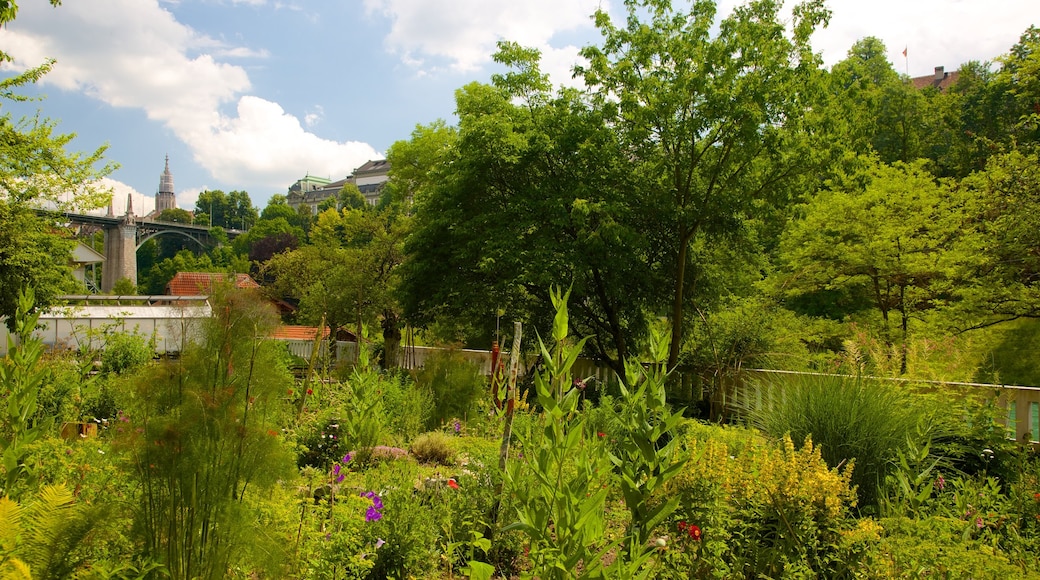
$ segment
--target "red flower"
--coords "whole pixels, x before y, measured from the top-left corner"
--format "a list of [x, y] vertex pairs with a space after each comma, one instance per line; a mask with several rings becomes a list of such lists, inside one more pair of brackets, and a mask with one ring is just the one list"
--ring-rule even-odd
[[600, 438], [602, 438], [606, 436], [607, 435], [603, 432], [597, 432], [597, 436]]
[[691, 538], [696, 541], [701, 540], [702, 535], [699, 527], [691, 523], [688, 527], [688, 533]]
[[312, 395], [313, 394], [313, 390], [309, 388], [306, 390], [306, 394], [308, 395]]
[[447, 484], [450, 488], [455, 489], [459, 489], [460, 486], [457, 483], [453, 478], [451, 478], [447, 480]]
[[688, 524], [684, 521], [680, 521], [678, 524], [678, 528], [680, 531], [684, 531], [688, 528]]

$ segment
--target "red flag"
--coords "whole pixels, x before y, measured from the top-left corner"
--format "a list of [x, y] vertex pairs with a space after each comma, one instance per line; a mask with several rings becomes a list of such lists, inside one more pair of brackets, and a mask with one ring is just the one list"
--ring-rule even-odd
[[905, 59], [907, 56], [907, 48], [906, 46], [902, 52], [902, 53]]

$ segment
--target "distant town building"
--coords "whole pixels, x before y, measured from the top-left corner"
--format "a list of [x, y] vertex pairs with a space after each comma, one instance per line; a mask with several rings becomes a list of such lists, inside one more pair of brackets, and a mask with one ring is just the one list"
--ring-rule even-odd
[[155, 214], [158, 215], [167, 209], [174, 209], [176, 206], [176, 202], [173, 177], [169, 168], [169, 158], [167, 154], [165, 162], [165, 168], [160, 178], [160, 183], [156, 198]]
[[937, 89], [940, 92], [945, 92], [958, 81], [959, 75], [959, 71], [949, 72], [945, 72], [944, 66], [938, 66], [934, 68], [934, 74], [911, 78], [914, 87], [920, 90], [930, 87]]
[[316, 214], [319, 206], [328, 199], [338, 197], [339, 193], [346, 184], [354, 184], [365, 198], [366, 202], [373, 206], [377, 204], [388, 177], [389, 167], [391, 167], [386, 159], [367, 162], [355, 170], [353, 174], [343, 179], [335, 181], [309, 175], [290, 186], [287, 197], [287, 204], [297, 210], [300, 206], [307, 206], [312, 214]]

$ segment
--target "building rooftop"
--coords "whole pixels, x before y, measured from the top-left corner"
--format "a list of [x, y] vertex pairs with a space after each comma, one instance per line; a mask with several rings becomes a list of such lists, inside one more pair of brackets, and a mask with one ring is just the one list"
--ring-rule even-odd
[[[203, 295], [211, 293], [213, 288], [217, 284], [232, 280], [231, 275], [224, 273], [178, 272], [167, 286], [166, 293], [171, 296], [194, 295]], [[247, 274], [235, 274], [233, 281], [236, 288], [260, 288], [259, 284]]]
[[958, 81], [959, 75], [959, 71], [950, 72], [946, 72], [943, 66], [936, 66], [933, 75], [915, 77], [911, 79], [914, 87], [920, 90], [930, 87], [935, 88], [941, 92], [945, 92]]

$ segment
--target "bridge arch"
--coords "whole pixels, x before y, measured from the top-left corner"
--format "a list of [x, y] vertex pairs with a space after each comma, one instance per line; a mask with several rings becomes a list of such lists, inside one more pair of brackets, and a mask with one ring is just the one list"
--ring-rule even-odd
[[184, 232], [173, 230], [161, 230], [150, 233], [139, 241], [136, 246], [135, 251], [140, 249], [143, 244], [150, 240], [159, 236], [168, 234], [175, 235], [179, 235], [188, 239], [194, 242], [204, 251], [208, 249], [206, 245], [196, 237]]

